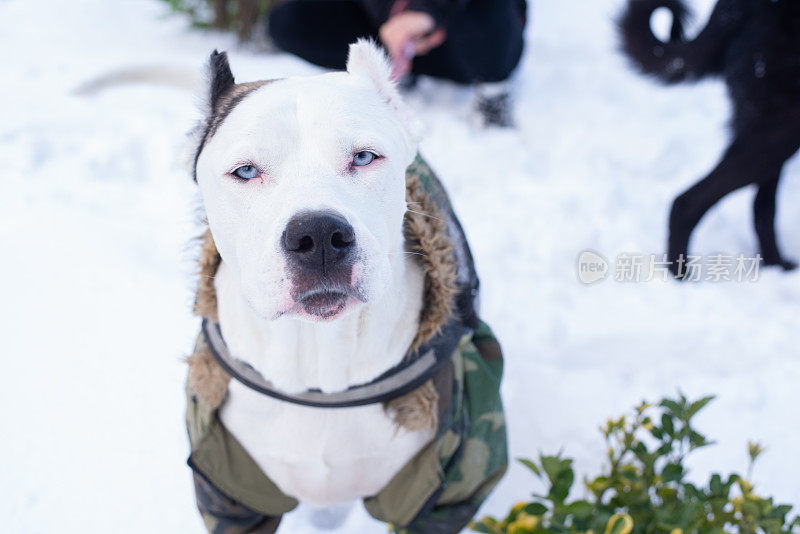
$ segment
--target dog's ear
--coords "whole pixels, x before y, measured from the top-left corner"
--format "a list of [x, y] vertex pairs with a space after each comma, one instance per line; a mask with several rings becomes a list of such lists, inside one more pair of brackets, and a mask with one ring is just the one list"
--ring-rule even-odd
[[226, 52], [219, 52], [215, 49], [209, 59], [207, 70], [209, 81], [208, 100], [207, 104], [211, 113], [216, 111], [221, 98], [231, 90], [235, 85], [235, 81], [230, 68]]
[[396, 84], [392, 78], [392, 65], [387, 55], [380, 46], [370, 39], [359, 39], [356, 43], [350, 44], [347, 65], [347, 72], [351, 75], [358, 76], [368, 79], [376, 89], [379, 95], [398, 113], [406, 128], [412, 144], [416, 145], [421, 135], [422, 126], [405, 105], [402, 99]]
[[347, 65], [347, 72], [352, 75], [361, 76], [370, 80], [384, 99], [390, 103], [397, 103], [400, 99], [400, 95], [396, 85], [392, 80], [392, 68], [390, 60], [384, 51], [373, 41], [366, 39], [359, 39], [356, 43], [350, 44]]

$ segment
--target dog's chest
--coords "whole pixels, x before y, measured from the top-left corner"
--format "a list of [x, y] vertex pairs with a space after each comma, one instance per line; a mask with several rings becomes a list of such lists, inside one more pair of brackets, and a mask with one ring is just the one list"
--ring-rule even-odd
[[397, 427], [380, 404], [351, 408], [325, 409], [300, 406], [269, 398], [232, 381], [228, 398], [220, 411], [222, 421], [269, 478], [286, 494], [304, 502], [322, 506], [377, 494], [391, 479], [433, 436], [433, 431], [411, 432]]

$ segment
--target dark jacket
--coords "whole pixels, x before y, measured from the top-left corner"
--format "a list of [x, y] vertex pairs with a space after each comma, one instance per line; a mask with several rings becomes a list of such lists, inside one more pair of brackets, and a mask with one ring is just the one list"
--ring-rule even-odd
[[445, 26], [450, 18], [459, 11], [463, 10], [469, 2], [469, 0], [359, 0], [375, 23], [379, 25], [383, 24], [394, 13], [402, 11], [420, 11], [430, 14], [436, 21], [438, 25]]

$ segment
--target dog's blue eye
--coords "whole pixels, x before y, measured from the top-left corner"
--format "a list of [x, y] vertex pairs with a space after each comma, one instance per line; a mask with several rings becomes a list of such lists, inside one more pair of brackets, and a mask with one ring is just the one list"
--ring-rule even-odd
[[352, 162], [354, 166], [364, 166], [368, 165], [374, 161], [377, 156], [373, 153], [369, 151], [362, 151], [354, 155]]
[[233, 174], [239, 178], [246, 180], [250, 180], [255, 178], [259, 175], [259, 171], [255, 166], [251, 165], [243, 165], [234, 170]]

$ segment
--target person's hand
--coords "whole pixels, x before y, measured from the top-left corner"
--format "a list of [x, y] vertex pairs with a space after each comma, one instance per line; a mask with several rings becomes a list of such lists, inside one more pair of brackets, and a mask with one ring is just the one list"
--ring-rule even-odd
[[379, 28], [379, 37], [388, 50], [393, 60], [401, 59], [409, 42], [413, 45], [413, 55], [425, 55], [431, 50], [441, 45], [446, 40], [446, 31], [442, 28], [436, 29], [435, 20], [427, 13], [415, 11], [404, 11], [392, 17]]

